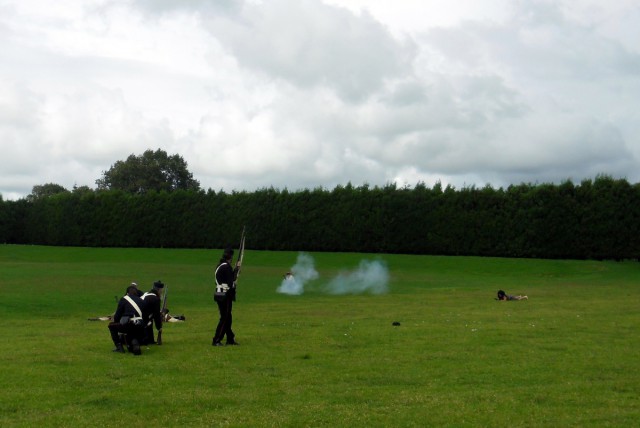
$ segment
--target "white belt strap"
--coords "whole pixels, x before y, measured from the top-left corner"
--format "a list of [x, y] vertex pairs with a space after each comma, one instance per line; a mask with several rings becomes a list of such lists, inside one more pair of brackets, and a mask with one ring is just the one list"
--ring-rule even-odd
[[221, 264], [216, 268], [214, 276], [215, 278], [216, 284], [216, 288], [217, 292], [225, 292], [225, 293], [230, 289], [229, 285], [225, 283], [219, 284], [217, 280], [217, 273], [221, 266], [222, 266], [229, 263], [227, 263], [226, 262]]
[[131, 297], [127, 295], [124, 296], [124, 297], [134, 308], [140, 317], [142, 317], [142, 311]]

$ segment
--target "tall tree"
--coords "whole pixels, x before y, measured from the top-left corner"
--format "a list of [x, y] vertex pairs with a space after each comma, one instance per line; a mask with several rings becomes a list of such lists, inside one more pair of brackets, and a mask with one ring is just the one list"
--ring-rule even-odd
[[52, 183], [48, 183], [41, 185], [33, 185], [31, 194], [27, 196], [27, 200], [32, 201], [52, 196], [57, 194], [64, 193], [68, 192], [68, 190], [62, 186], [58, 184]]
[[164, 151], [159, 149], [155, 151], [147, 150], [140, 156], [132, 154], [124, 161], [118, 161], [107, 171], [103, 172], [103, 177], [95, 181], [99, 190], [120, 190], [131, 193], [144, 193], [151, 191], [200, 190], [200, 184], [188, 170], [186, 161], [178, 154], [170, 156]]

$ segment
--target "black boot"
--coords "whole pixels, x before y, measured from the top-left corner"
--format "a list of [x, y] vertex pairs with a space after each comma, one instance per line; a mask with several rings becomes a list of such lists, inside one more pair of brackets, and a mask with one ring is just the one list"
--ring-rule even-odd
[[140, 345], [137, 339], [133, 339], [131, 343], [131, 350], [134, 355], [141, 355], [141, 350]]
[[124, 353], [125, 353], [125, 351], [123, 345], [121, 343], [117, 343], [115, 349], [113, 349], [113, 352]]

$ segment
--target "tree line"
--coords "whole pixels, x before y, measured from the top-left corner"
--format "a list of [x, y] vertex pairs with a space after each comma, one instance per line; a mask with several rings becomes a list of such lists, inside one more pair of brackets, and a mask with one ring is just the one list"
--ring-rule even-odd
[[567, 181], [560, 184], [521, 184], [497, 189], [490, 186], [457, 188], [436, 183], [432, 188], [420, 183], [413, 187], [352, 185], [294, 191], [266, 188], [251, 192], [230, 192], [196, 189], [152, 190], [137, 192], [114, 189], [96, 189], [80, 188], [12, 201], [0, 201], [0, 243], [98, 247], [222, 248], [227, 245], [236, 245], [243, 225], [247, 228], [247, 248], [262, 250], [322, 251], [580, 259], [638, 259], [640, 255], [640, 185], [607, 176], [599, 176], [577, 184]]

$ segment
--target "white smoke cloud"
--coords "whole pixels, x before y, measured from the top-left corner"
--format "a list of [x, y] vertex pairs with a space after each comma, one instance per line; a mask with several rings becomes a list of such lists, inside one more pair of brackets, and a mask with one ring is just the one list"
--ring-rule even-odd
[[314, 266], [314, 261], [312, 257], [305, 253], [299, 253], [296, 263], [291, 269], [292, 275], [285, 277], [277, 291], [279, 293], [293, 295], [301, 295], [304, 291], [304, 287], [307, 282], [318, 278], [319, 275]]
[[341, 273], [327, 284], [326, 291], [332, 294], [359, 294], [363, 293], [382, 294], [388, 292], [388, 286], [389, 274], [386, 265], [381, 261], [376, 261], [362, 260], [357, 270]]
[[[381, 261], [362, 260], [356, 270], [350, 271], [345, 271], [340, 273], [323, 287], [322, 291], [327, 293], [336, 295], [369, 293], [374, 294], [385, 294], [388, 290], [388, 286], [389, 276], [388, 269], [385, 263]], [[291, 269], [291, 275], [285, 276], [277, 290], [278, 293], [293, 295], [300, 295], [304, 293], [305, 286], [308, 282], [319, 278], [319, 275], [315, 268], [314, 259], [308, 254], [304, 253], [300, 253], [295, 264]]]

